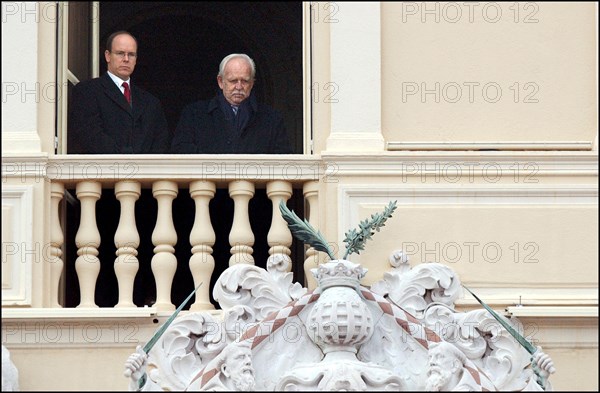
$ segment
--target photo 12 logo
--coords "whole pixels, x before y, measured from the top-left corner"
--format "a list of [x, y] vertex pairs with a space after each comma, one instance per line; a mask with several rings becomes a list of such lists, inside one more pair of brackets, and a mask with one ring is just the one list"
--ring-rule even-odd
[[402, 100], [403, 103], [415, 102], [426, 103], [448, 103], [452, 104], [461, 103], [475, 103], [484, 102], [490, 104], [498, 103], [502, 98], [509, 99], [514, 103], [520, 103], [531, 104], [540, 102], [538, 95], [540, 88], [536, 82], [515, 82], [504, 85], [493, 81], [480, 82], [472, 81], [455, 82], [455, 81], [443, 82], [424, 82], [406, 81], [401, 84]]
[[38, 82], [14, 81], [2, 81], [2, 103], [6, 104], [10, 102], [27, 103], [36, 103], [45, 102], [54, 104], [60, 101], [63, 89], [61, 88], [67, 86], [67, 81], [61, 85], [55, 82], [50, 82], [42, 84]]
[[493, 24], [503, 21], [515, 23], [539, 23], [538, 15], [540, 7], [537, 3], [533, 2], [428, 2], [402, 2], [401, 14], [403, 23], [408, 23], [412, 22], [421, 23], [449, 23], [453, 24], [463, 22], [472, 23], [484, 23]]
[[518, 242], [514, 242], [510, 244], [503, 244], [493, 241], [486, 242], [474, 241], [451, 241], [449, 242], [402, 242], [401, 248], [406, 256], [420, 263], [425, 263], [431, 261], [443, 263], [453, 263], [466, 262], [470, 263], [483, 262], [495, 264], [499, 262], [526, 263], [539, 263], [538, 254], [540, 250], [539, 243], [532, 241]]
[[102, 343], [113, 343], [130, 344], [134, 345], [140, 342], [137, 336], [140, 327], [133, 323], [118, 323], [109, 325], [105, 324], [91, 322], [87, 323], [77, 322], [50, 322], [11, 322], [2, 324], [2, 342], [14, 344], [39, 344], [62, 345], [72, 345]]
[[70, 7], [77, 13], [82, 11], [89, 12], [89, 19], [98, 18], [100, 5], [99, 2], [6, 2], [2, 1], [2, 23], [38, 23], [42, 22], [53, 23], [59, 23]]
[[429, 182], [442, 183], [456, 183], [463, 182], [474, 183], [479, 179], [487, 183], [497, 183], [503, 180], [518, 183], [530, 183], [534, 184], [540, 182], [536, 176], [539, 171], [539, 165], [534, 162], [502, 164], [494, 162], [403, 162], [401, 165], [401, 178], [402, 183], [408, 183], [411, 179], [418, 178], [423, 183]]

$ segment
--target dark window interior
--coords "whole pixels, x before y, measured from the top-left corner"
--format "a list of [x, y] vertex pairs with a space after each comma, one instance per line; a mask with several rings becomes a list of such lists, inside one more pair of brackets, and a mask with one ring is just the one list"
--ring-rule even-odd
[[296, 153], [303, 154], [303, 127], [302, 2], [100, 2], [100, 74], [106, 72], [104, 53], [106, 40], [111, 33], [118, 30], [127, 30], [137, 38], [139, 56], [132, 78], [134, 82], [160, 99], [165, 111], [170, 130], [174, 132], [183, 106], [198, 100], [211, 98], [218, 89], [216, 78], [220, 61], [229, 53], [245, 53], [254, 59], [257, 70], [255, 85], [253, 89], [259, 100], [268, 104], [281, 112]]

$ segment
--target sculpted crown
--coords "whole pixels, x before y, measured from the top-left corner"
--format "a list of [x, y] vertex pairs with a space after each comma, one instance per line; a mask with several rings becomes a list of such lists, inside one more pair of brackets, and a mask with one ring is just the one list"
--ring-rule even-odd
[[360, 280], [365, 276], [368, 271], [360, 265], [346, 260], [334, 260], [320, 265], [315, 269], [311, 269], [311, 272], [318, 282], [320, 287], [324, 289], [334, 286], [345, 286], [354, 288], [358, 288], [360, 284]]

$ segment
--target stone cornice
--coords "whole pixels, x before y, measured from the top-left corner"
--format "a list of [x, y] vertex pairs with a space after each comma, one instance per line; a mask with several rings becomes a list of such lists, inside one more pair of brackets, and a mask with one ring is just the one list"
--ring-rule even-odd
[[514, 151], [510, 152], [500, 151], [400, 151], [398, 152], [383, 152], [377, 155], [363, 154], [323, 154], [321, 158], [329, 176], [395, 176], [402, 174], [409, 176], [418, 176], [440, 172], [448, 176], [458, 173], [475, 177], [487, 174], [491, 176], [500, 171], [505, 174], [514, 173], [519, 173], [524, 176], [598, 176], [598, 153], [594, 151], [577, 152], [569, 151]]
[[507, 307], [507, 311], [511, 316], [520, 317], [543, 317], [566, 318], [598, 318], [598, 307], [588, 306], [590, 307], [582, 306], [576, 306], [572, 307], [564, 306], [512, 306]]
[[287, 155], [57, 155], [50, 157], [43, 157], [20, 155], [8, 155], [2, 157], [2, 177], [35, 177], [48, 181], [59, 181], [69, 185], [82, 181], [99, 181], [103, 183], [111, 183], [123, 180], [134, 180], [150, 182], [156, 180], [172, 180], [184, 184], [189, 181], [200, 180], [223, 182], [242, 179], [254, 182], [259, 185], [264, 184], [272, 180], [282, 180], [299, 183], [310, 181], [317, 181], [324, 176], [325, 170], [319, 156]]
[[403, 151], [372, 154], [357, 154], [289, 155], [86, 155], [8, 154], [2, 156], [2, 178], [12, 177], [37, 176], [51, 181], [74, 182], [85, 180], [95, 180], [106, 182], [125, 180], [144, 180], [167, 179], [182, 181], [203, 179], [214, 181], [225, 181], [242, 178], [260, 183], [278, 179], [300, 182], [326, 180], [338, 176], [396, 176], [400, 174], [407, 176], [419, 176], [441, 171], [446, 177], [459, 173], [471, 176], [480, 176], [487, 173], [491, 176], [500, 171], [505, 174], [518, 174], [524, 176], [598, 176], [598, 153], [594, 151], [579, 152], [565, 151], [523, 151], [506, 152], [490, 151], [486, 152], [474, 151]]

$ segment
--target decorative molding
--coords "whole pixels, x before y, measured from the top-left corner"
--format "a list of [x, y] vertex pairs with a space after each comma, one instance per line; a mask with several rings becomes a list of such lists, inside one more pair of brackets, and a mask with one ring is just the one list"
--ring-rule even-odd
[[327, 152], [322, 154], [323, 165], [327, 168], [327, 178], [338, 176], [376, 176], [380, 177], [391, 176], [400, 177], [404, 183], [413, 179], [424, 182], [425, 175], [432, 182], [436, 181], [435, 175], [443, 183], [472, 182], [482, 177], [490, 182], [498, 182], [507, 176], [515, 182], [526, 183], [538, 183], [537, 176], [598, 176], [598, 152], [534, 152], [530, 151], [524, 152], [517, 151], [513, 152], [439, 151], [403, 151], [401, 152], [382, 152], [378, 154], [361, 154], [345, 153], [334, 154]]
[[[50, 181], [60, 181], [73, 184], [82, 180], [97, 180], [109, 183], [129, 179], [149, 182], [153, 180], [173, 180], [181, 182], [194, 180], [227, 181], [239, 179], [254, 181], [262, 184], [273, 180], [338, 182], [337, 176], [358, 176], [399, 177], [402, 182], [425, 181], [425, 176], [432, 182], [442, 183], [472, 182], [482, 179], [490, 183], [498, 182], [504, 178], [523, 184], [540, 182], [538, 177], [551, 176], [598, 176], [598, 151], [586, 152], [484, 152], [424, 151], [382, 152], [374, 154], [333, 152], [329, 151], [321, 155], [133, 155], [55, 155], [50, 157], [46, 154], [4, 154], [2, 158], [2, 178], [21, 178]], [[371, 140], [373, 148], [379, 143], [378, 137], [363, 139], [370, 135], [362, 133], [354, 140], [365, 152]]]
[[[2, 306], [32, 306], [32, 269], [34, 261], [40, 263], [42, 254], [41, 245], [33, 243], [33, 186], [20, 186], [8, 185], [2, 187], [2, 212], [9, 213], [7, 217], [3, 217], [2, 225], [3, 233], [7, 233], [10, 239], [3, 238], [2, 262], [4, 271], [10, 271], [10, 278], [3, 278], [2, 284]], [[5, 262], [9, 268], [4, 268]]]
[[114, 348], [133, 348], [146, 342], [151, 338], [154, 332], [160, 325], [150, 317], [145, 320], [109, 319], [111, 320], [93, 319], [78, 320], [74, 319], [64, 319], [12, 321], [2, 321], [2, 341], [11, 348], [38, 348], [42, 347], [47, 350], [52, 349], [68, 349], [109, 347]]
[[6, 162], [6, 164], [21, 163], [36, 162], [47, 162], [49, 155], [47, 152], [38, 152], [34, 153], [24, 152], [9, 152], [2, 154], [2, 160], [3, 166]]
[[[25, 309], [21, 308], [2, 308], [2, 342], [12, 348], [37, 348], [41, 346], [50, 349], [105, 348], [133, 348], [148, 341], [162, 324], [171, 316], [171, 312], [158, 312], [155, 307], [121, 309], [111, 308], [86, 308], [60, 309], [38, 308]], [[221, 320], [222, 310], [213, 310], [208, 313]], [[182, 311], [181, 316], [188, 315], [189, 311]]]
[[[357, 225], [363, 217], [359, 217], [360, 207], [366, 205], [383, 207], [391, 200], [397, 200], [398, 206], [456, 205], [467, 206], [529, 205], [536, 206], [549, 205], [572, 206], [598, 206], [598, 189], [596, 184], [512, 185], [466, 185], [462, 184], [441, 186], [419, 185], [396, 185], [382, 184], [380, 185], [342, 185], [338, 187], [338, 225], [337, 229], [339, 244], [343, 244], [343, 237], [346, 230]], [[521, 282], [525, 287], [515, 288], [509, 287], [497, 288], [488, 288], [482, 283], [472, 282], [468, 284], [489, 304], [496, 306], [517, 305], [520, 295], [522, 304], [533, 305], [573, 305], [598, 306], [598, 288], [542, 287], [536, 282]], [[478, 304], [476, 300], [469, 296], [465, 296], [457, 301], [457, 305], [469, 307]]]
[[26, 308], [4, 308], [2, 311], [2, 320], [24, 320], [47, 319], [89, 319], [136, 318], [153, 317], [158, 315], [156, 307], [141, 307], [137, 308]]
[[389, 141], [386, 145], [387, 151], [422, 150], [516, 150], [591, 150], [593, 145], [591, 141], [496, 141], [492, 142], [474, 141], [459, 142], [445, 141], [425, 142], [427, 141], [405, 142]]
[[[552, 349], [562, 349], [570, 351], [577, 350], [598, 350], [598, 324], [597, 317], [581, 316], [583, 317], [567, 316], [521, 316], [517, 318], [523, 323], [524, 332], [528, 339], [532, 341], [534, 345], [541, 345], [546, 353], [552, 353]], [[576, 309], [578, 307], [566, 307]]]
[[10, 179], [16, 179], [22, 183], [39, 183], [45, 181], [50, 181], [44, 178], [48, 161], [48, 153], [28, 154], [3, 154], [2, 157], [2, 167], [1, 171], [2, 175], [2, 181], [4, 184]]
[[[538, 282], [536, 287], [536, 283], [521, 282], [520, 285], [527, 285], [527, 287], [493, 287], [479, 286], [475, 283], [470, 282], [469, 287], [474, 290], [480, 298], [484, 299], [487, 304], [500, 307], [517, 307], [519, 303], [524, 307], [554, 307], [565, 306], [568, 308], [580, 306], [598, 306], [598, 294], [597, 287], [583, 288], [557, 287], [548, 287], [540, 288]], [[475, 306], [479, 307], [478, 301], [464, 292], [463, 295], [455, 304], [466, 307]]]
[[564, 204], [569, 205], [598, 204], [598, 190], [597, 185], [568, 184], [542, 185], [476, 185], [466, 186], [462, 184], [441, 186], [421, 185], [388, 185], [343, 185], [338, 188], [338, 215], [341, 219], [338, 224], [338, 231], [340, 235], [360, 221], [358, 214], [360, 204], [369, 204], [386, 205], [391, 198], [398, 199], [398, 206], [405, 205], [455, 204], [464, 205], [503, 205], [520, 204], [549, 205]]
[[565, 306], [507, 306], [507, 311], [511, 316], [518, 317], [548, 317], [571, 318], [575, 317], [580, 318], [598, 318], [598, 307], [572, 306], [573, 307]]
[[58, 181], [73, 184], [83, 180], [93, 180], [109, 183], [124, 180], [138, 180], [147, 185], [156, 180], [171, 180], [183, 184], [196, 180], [205, 180], [224, 183], [233, 180], [247, 180], [262, 185], [273, 180], [284, 180], [292, 182], [319, 181], [325, 174], [325, 169], [319, 157], [296, 155], [233, 155], [160, 155], [56, 155], [49, 160], [43, 176], [51, 181]]
[[456, 204], [465, 205], [530, 204], [543, 204], [547, 205], [562, 204], [598, 204], [598, 188], [594, 185], [570, 185], [558, 184], [548, 185], [512, 186], [508, 185], [498, 186], [466, 186], [462, 185], [452, 186], [408, 185], [404, 186], [376, 185], [343, 185], [338, 188], [338, 199], [341, 203], [338, 207], [338, 214], [343, 220], [338, 227], [342, 232], [359, 222], [358, 211], [359, 204], [387, 204], [391, 198], [397, 199], [399, 206], [406, 205]]

